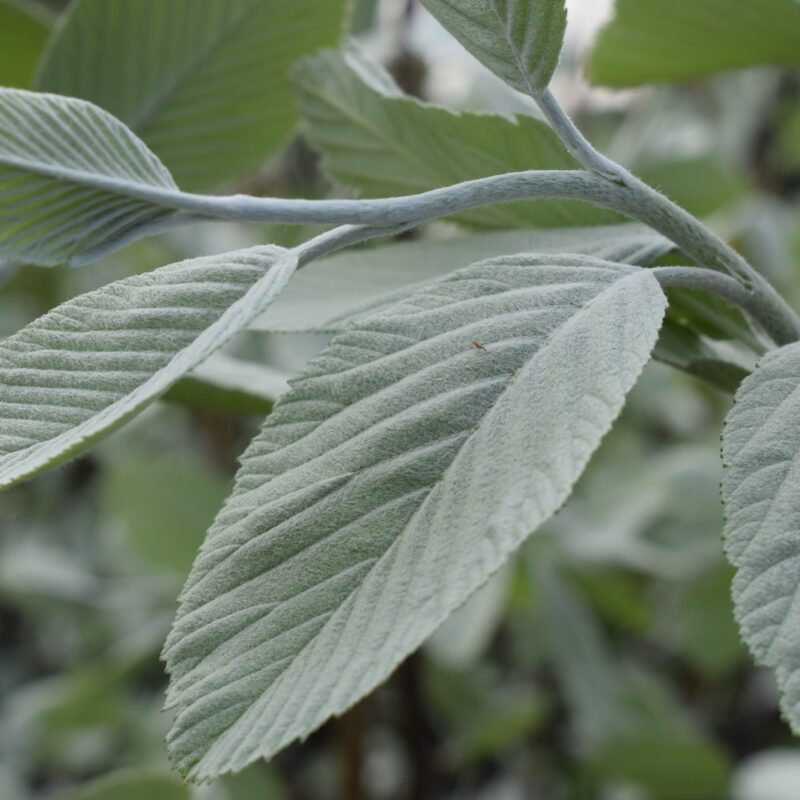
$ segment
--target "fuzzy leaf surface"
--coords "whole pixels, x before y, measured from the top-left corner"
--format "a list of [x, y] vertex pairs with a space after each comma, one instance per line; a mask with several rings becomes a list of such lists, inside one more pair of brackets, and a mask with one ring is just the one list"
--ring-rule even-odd
[[222, 255], [189, 260], [117, 282], [64, 303], [0, 344], [0, 488], [5, 488], [69, 458], [140, 411], [197, 366], [252, 320], [285, 286], [297, 265], [295, 254], [277, 247], [259, 247]]
[[726, 520], [725, 539], [728, 558], [737, 569], [732, 591], [737, 619], [744, 639], [759, 662], [774, 669], [781, 694], [781, 704], [784, 715], [795, 732], [800, 731], [800, 505], [800, 344], [791, 344], [769, 353], [761, 359], [752, 375], [745, 379], [736, 396], [736, 402], [726, 421], [723, 442], [724, 475], [722, 489]]
[[272, 754], [352, 705], [379, 683], [504, 563], [511, 552], [563, 503], [594, 450], [615, 419], [655, 344], [667, 300], [649, 271], [580, 256], [513, 256], [480, 263], [455, 274], [337, 336], [291, 386], [245, 454], [233, 494], [211, 528], [186, 585], [164, 655], [171, 678], [168, 702], [178, 713], [167, 743], [176, 766], [194, 779], [210, 778]]
[[78, 0], [72, 3], [40, 70], [38, 89], [88, 99], [124, 121], [159, 155], [184, 190], [205, 190], [248, 173], [289, 138], [297, 122], [287, 70], [296, 59], [339, 41], [345, 0], [100, 0]]
[[423, 0], [423, 4], [460, 43], [484, 65], [514, 88], [522, 92], [535, 95], [547, 87], [558, 64], [563, 43], [567, 19], [565, 0]]
[[31, 263], [46, 266], [68, 263], [98, 247], [131, 234], [135, 230], [152, 225], [172, 211], [159, 202], [159, 196], [177, 190], [169, 172], [151, 151], [123, 124], [103, 110], [85, 101], [0, 87], [0, 257], [10, 263]]
[[[511, 119], [497, 115], [457, 112], [423, 102], [402, 93], [389, 76], [354, 49], [343, 52], [326, 51], [300, 62], [293, 72], [304, 130], [312, 146], [322, 154], [322, 168], [328, 176], [371, 197], [413, 194], [464, 181], [503, 173], [536, 169], [574, 169], [578, 167], [547, 123], [526, 115]], [[506, 203], [459, 214], [457, 219], [479, 228], [575, 227], [623, 221], [622, 216], [575, 201]]]

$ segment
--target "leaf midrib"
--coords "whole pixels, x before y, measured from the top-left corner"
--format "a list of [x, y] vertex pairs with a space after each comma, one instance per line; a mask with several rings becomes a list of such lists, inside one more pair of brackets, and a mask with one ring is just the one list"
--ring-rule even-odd
[[530, 95], [536, 97], [537, 93], [532, 84], [526, 67], [521, 60], [515, 43], [512, 39], [509, 32], [506, 28], [493, 0], [486, 0], [491, 11], [495, 16], [504, 38], [508, 46], [518, 70], [521, 75]]
[[90, 173], [68, 167], [53, 166], [37, 160], [19, 159], [0, 153], [0, 165], [25, 173], [31, 173], [56, 180], [68, 182], [91, 188], [110, 192], [144, 202], [163, 203], [167, 206], [163, 211], [174, 210], [173, 203], [183, 194], [178, 190], [146, 183], [137, 183], [101, 173]]

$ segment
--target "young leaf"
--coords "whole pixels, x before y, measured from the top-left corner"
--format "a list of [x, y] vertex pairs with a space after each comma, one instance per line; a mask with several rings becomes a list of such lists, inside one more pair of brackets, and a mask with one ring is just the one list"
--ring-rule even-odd
[[736, 396], [736, 404], [727, 418], [723, 438], [723, 457], [725, 469], [722, 490], [726, 519], [725, 536], [727, 557], [738, 570], [732, 587], [736, 613], [743, 637], [757, 659], [775, 670], [784, 714], [795, 732], [800, 732], [800, 584], [798, 576], [800, 561], [800, 363], [800, 345], [793, 344], [770, 352], [760, 361], [754, 373], [743, 382]]
[[[525, 115], [514, 119], [488, 114], [460, 113], [425, 103], [403, 94], [390, 77], [352, 48], [346, 52], [326, 51], [303, 61], [293, 70], [299, 108], [310, 144], [322, 154], [322, 167], [329, 176], [372, 197], [416, 193], [471, 179], [503, 173], [533, 169], [573, 169], [578, 167], [547, 123]], [[622, 221], [620, 216], [586, 204], [564, 201], [542, 203], [532, 202], [499, 205], [461, 214], [457, 218], [479, 228], [550, 227], [592, 225]]]
[[210, 778], [272, 754], [350, 706], [380, 682], [505, 561], [512, 550], [563, 503], [590, 456], [615, 419], [654, 346], [666, 302], [655, 278], [646, 270], [579, 256], [512, 256], [469, 267], [337, 336], [281, 400], [244, 456], [233, 494], [211, 529], [184, 590], [180, 609], [164, 652], [171, 678], [168, 702], [178, 713], [168, 742], [176, 766], [195, 779]]
[[563, 42], [567, 18], [565, 0], [423, 0], [423, 4], [462, 45], [489, 69], [517, 90], [535, 96], [547, 87], [557, 66]]
[[134, 134], [108, 113], [84, 101], [0, 87], [0, 257], [11, 263], [27, 262], [49, 266], [71, 261], [102, 245], [130, 234], [134, 230], [150, 225], [172, 212], [158, 203], [158, 196], [177, 189], [168, 171]]
[[37, 4], [28, 3], [23, 0], [0, 0], [0, 86], [26, 88], [30, 85], [37, 59], [46, 42], [50, 26], [50, 15]]
[[90, 100], [128, 124], [161, 158], [184, 190], [204, 190], [241, 176], [257, 166], [292, 133], [296, 120], [286, 73], [293, 60], [339, 41], [345, 0], [97, 0], [73, 1], [40, 69], [38, 89]]
[[601, 33], [589, 60], [588, 71], [593, 82], [613, 86], [629, 86], [656, 81], [671, 81], [698, 78], [728, 69], [767, 64], [800, 66], [800, 3], [794, 0], [651, 0], [617, 0], [615, 17]]
[[273, 305], [251, 325], [252, 329], [272, 332], [339, 331], [351, 323], [420, 290], [424, 284], [440, 279], [457, 269], [486, 258], [521, 253], [565, 253], [584, 254], [619, 263], [647, 265], [673, 248], [672, 244], [651, 230], [636, 224], [622, 224], [613, 226], [549, 230], [511, 231], [465, 235], [458, 238], [400, 243], [377, 248], [347, 251], [314, 262], [300, 271]]
[[267, 246], [211, 257], [188, 260], [111, 284], [63, 304], [0, 344], [0, 412], [4, 420], [0, 437], [0, 488], [5, 488], [69, 458], [140, 411], [248, 324], [282, 290], [298, 265], [294, 252]]

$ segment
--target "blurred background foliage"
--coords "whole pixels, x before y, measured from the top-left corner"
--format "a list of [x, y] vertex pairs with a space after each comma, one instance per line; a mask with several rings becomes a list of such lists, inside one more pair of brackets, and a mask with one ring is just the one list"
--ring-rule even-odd
[[[238, 455], [290, 375], [323, 345], [325, 337], [251, 332], [209, 369], [214, 380], [185, 381], [163, 401], [79, 459], [0, 496], [0, 799], [53, 798], [80, 800], [426, 800], [435, 798], [505, 800], [796, 800], [800, 795], [800, 750], [779, 718], [772, 679], [753, 666], [738, 638], [729, 600], [730, 576], [721, 552], [719, 429], [731, 396], [656, 362], [646, 370], [623, 415], [564, 510], [380, 689], [348, 713], [274, 759], [207, 786], [187, 787], [168, 769], [163, 742], [170, 715], [161, 711], [165, 678], [159, 655], [181, 586], [206, 529], [229, 489]], [[554, 88], [596, 143], [728, 237], [798, 305], [800, 301], [800, 93], [796, 17], [783, 16], [777, 52], [770, 52], [768, 32], [735, 25], [738, 0], [730, 0], [730, 19], [712, 35], [670, 41], [674, 63], [659, 55], [660, 12], [696, 2], [655, 2], [636, 17], [635, 0], [620, 0], [617, 20], [592, 51], [598, 30], [611, 16], [611, 1], [573, 0], [567, 49]], [[483, 70], [412, 1], [355, 0], [348, 25], [411, 95], [465, 109], [530, 115], [532, 107]], [[310, 231], [276, 226], [244, 229], [217, 223], [142, 242], [90, 267], [6, 270], [0, 276], [0, 335], [5, 336], [63, 300], [107, 282], [202, 252], [218, 252], [260, 241], [292, 244]], [[62, 2], [0, 0], [0, 84], [29, 87]], [[298, 136], [265, 159], [261, 171], [229, 188], [254, 193], [314, 197], [331, 191], [308, 144]], [[638, 59], [617, 59], [621, 42], [641, 41]], [[413, 236], [448, 237], [453, 226], [439, 224]], [[770, 0], [763, 6], [783, 15], [782, 0]], [[612, 92], [601, 84], [634, 87]]]

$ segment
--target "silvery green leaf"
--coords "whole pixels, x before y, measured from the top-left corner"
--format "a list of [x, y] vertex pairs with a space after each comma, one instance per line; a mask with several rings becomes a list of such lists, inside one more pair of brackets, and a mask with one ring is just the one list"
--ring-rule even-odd
[[159, 197], [177, 189], [167, 169], [127, 127], [103, 110], [87, 102], [57, 96], [0, 88], [0, 259], [10, 263], [33, 263], [47, 266], [79, 260], [84, 254], [153, 224], [172, 211], [159, 202]]
[[340, 331], [349, 324], [420, 290], [424, 284], [440, 279], [453, 271], [485, 258], [522, 253], [577, 253], [619, 263], [647, 265], [672, 249], [673, 245], [652, 230], [637, 224], [549, 230], [522, 230], [463, 235], [457, 238], [400, 243], [377, 248], [346, 251], [311, 263], [296, 275], [286, 290], [266, 312], [250, 328], [271, 332]]
[[546, 89], [558, 64], [566, 27], [567, 16], [565, 0], [423, 0], [423, 4], [464, 47], [493, 72], [516, 89], [534, 96]]
[[795, 732], [800, 732], [800, 522], [800, 346], [792, 344], [766, 354], [737, 392], [735, 406], [727, 417], [723, 438], [724, 475], [722, 489], [726, 520], [725, 541], [728, 558], [737, 569], [733, 590], [736, 614], [743, 637], [758, 661], [775, 670], [784, 715]]
[[210, 530], [187, 583], [164, 653], [171, 679], [167, 702], [178, 714], [168, 742], [175, 765], [194, 779], [210, 778], [272, 754], [342, 712], [377, 685], [503, 564], [513, 550], [563, 503], [595, 448], [613, 423], [654, 346], [667, 300], [649, 271], [581, 256], [513, 256], [480, 263], [461, 271], [339, 334], [293, 383], [243, 457], [234, 492]]
[[0, 414], [4, 423], [0, 432], [0, 488], [8, 487], [78, 453], [143, 409], [249, 323], [285, 286], [298, 264], [294, 252], [267, 246], [210, 257], [188, 260], [111, 284], [62, 304], [0, 344]]
[[184, 190], [204, 190], [248, 173], [289, 138], [297, 121], [286, 72], [294, 60], [338, 41], [344, 14], [345, 0], [100, 0], [77, 0], [71, 4], [41, 67], [37, 88], [92, 101], [125, 122], [159, 155]]
[[[499, 115], [456, 112], [404, 95], [389, 77], [359, 51], [351, 48], [343, 52], [326, 51], [300, 62], [293, 72], [304, 130], [312, 146], [322, 154], [322, 169], [332, 178], [371, 197], [413, 194], [467, 180], [503, 173], [536, 169], [573, 169], [579, 167], [547, 124], [531, 116], [504, 117]], [[624, 217], [574, 200], [504, 204], [458, 214], [457, 219], [479, 228], [573, 227], [623, 221]]]

